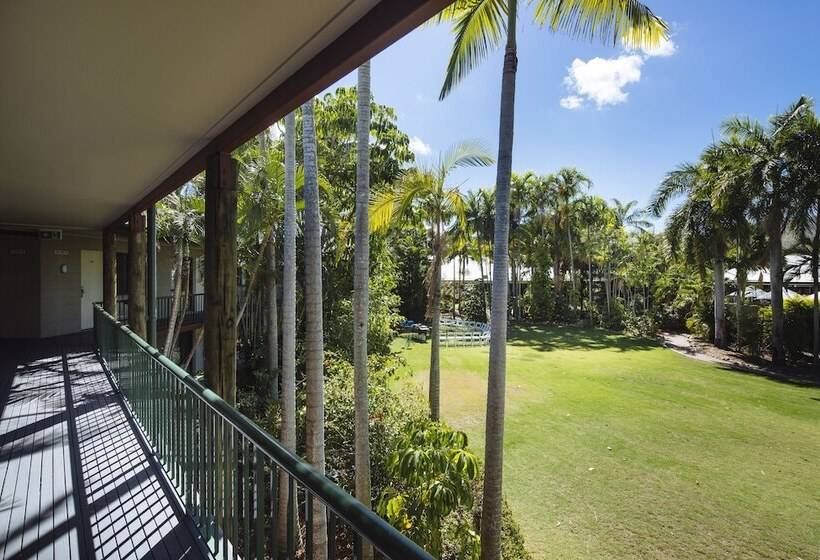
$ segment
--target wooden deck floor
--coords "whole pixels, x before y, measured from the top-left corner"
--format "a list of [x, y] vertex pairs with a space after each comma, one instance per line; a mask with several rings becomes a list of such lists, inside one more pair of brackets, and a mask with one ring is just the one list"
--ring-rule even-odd
[[0, 558], [53, 558], [57, 559], [94, 558], [200, 558], [208, 556], [190, 520], [183, 514], [176, 497], [94, 353], [88, 335], [38, 341], [0, 342]]

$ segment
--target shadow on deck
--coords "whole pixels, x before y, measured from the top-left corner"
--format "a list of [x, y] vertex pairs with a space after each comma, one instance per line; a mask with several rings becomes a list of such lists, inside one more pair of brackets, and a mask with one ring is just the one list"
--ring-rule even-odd
[[46, 340], [0, 341], [0, 558], [201, 558], [209, 556], [194, 526], [183, 510], [143, 437], [94, 352], [90, 333]]

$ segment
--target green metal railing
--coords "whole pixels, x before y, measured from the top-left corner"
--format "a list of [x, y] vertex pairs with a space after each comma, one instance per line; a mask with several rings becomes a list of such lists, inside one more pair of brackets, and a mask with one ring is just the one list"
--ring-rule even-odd
[[[363, 540], [369, 542], [387, 558], [433, 560], [431, 556], [308, 464], [286, 449], [266, 432], [103, 310], [98, 304], [94, 306], [94, 324], [97, 347], [114, 380], [194, 522], [213, 553], [220, 558], [358, 558]], [[327, 510], [328, 554], [318, 554], [313, 544], [313, 496], [324, 504]], [[286, 520], [278, 519], [281, 501], [286, 501]]]

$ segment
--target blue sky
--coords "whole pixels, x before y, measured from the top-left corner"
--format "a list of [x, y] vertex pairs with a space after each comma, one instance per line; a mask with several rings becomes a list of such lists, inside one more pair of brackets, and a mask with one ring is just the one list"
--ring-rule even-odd
[[[594, 181], [592, 192], [608, 198], [616, 197], [645, 204], [664, 173], [683, 161], [693, 160], [718, 133], [721, 121], [734, 114], [746, 114], [762, 120], [804, 94], [814, 97], [820, 93], [820, 72], [816, 71], [820, 42], [815, 23], [820, 19], [820, 1], [796, 0], [781, 3], [764, 0], [647, 0], [648, 5], [671, 25], [671, 42], [661, 57], [627, 52], [623, 49], [577, 40], [536, 28], [526, 12], [519, 22], [519, 54], [513, 170], [546, 173], [564, 166], [577, 166]], [[452, 41], [448, 27], [421, 27], [376, 57], [372, 63], [372, 89], [377, 101], [397, 108], [400, 127], [413, 138], [420, 153], [427, 147], [433, 155], [462, 139], [480, 139], [496, 153], [500, 87], [501, 51], [490, 57], [442, 103], [437, 99]], [[452, 179], [466, 190], [495, 184], [495, 167], [460, 171]], [[355, 84], [355, 73], [339, 82], [343, 85]]]

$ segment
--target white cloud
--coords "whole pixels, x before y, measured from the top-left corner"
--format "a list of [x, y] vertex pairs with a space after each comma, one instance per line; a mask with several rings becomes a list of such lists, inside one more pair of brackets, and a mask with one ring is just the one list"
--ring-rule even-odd
[[623, 88], [629, 84], [639, 82], [641, 78], [641, 68], [645, 60], [641, 55], [622, 55], [614, 59], [594, 58], [586, 62], [576, 58], [568, 69], [568, 74], [564, 79], [564, 83], [571, 95], [561, 100], [561, 106], [568, 109], [579, 109], [584, 101], [594, 102], [599, 109], [607, 105], [613, 105], [625, 102], [629, 94]]
[[[668, 57], [673, 55], [677, 50], [677, 45], [670, 39], [663, 39], [658, 45], [652, 48], [641, 48], [640, 51], [648, 57]], [[634, 49], [630, 49], [630, 52], [634, 52]]]
[[417, 136], [410, 137], [409, 146], [410, 150], [418, 156], [424, 157], [429, 156], [432, 152], [431, 147], [428, 145], [421, 139]]
[[580, 109], [583, 105], [583, 98], [575, 95], [571, 95], [561, 99], [560, 102], [561, 107], [570, 110], [575, 110]]

